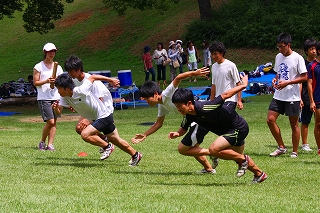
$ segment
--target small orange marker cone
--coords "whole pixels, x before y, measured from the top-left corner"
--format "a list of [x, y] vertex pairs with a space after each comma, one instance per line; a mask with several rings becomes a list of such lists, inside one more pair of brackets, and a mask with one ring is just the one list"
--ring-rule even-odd
[[85, 157], [89, 155], [85, 152], [81, 152], [79, 153], [78, 154], [79, 157]]

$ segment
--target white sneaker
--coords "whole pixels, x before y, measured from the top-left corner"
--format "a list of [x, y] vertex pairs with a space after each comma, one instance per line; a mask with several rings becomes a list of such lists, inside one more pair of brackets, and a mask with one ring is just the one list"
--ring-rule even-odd
[[288, 151], [287, 150], [286, 148], [282, 148], [278, 147], [274, 152], [270, 153], [271, 158], [272, 157], [276, 157], [282, 154], [284, 154]]
[[297, 158], [298, 156], [298, 154], [296, 152], [292, 152], [290, 156], [292, 158]]
[[212, 171], [208, 171], [205, 169], [203, 169], [199, 171], [198, 170], [197, 174], [216, 174], [216, 170], [214, 168]]
[[302, 150], [305, 151], [312, 151], [312, 150], [309, 146], [308, 144], [304, 144], [302, 147]]
[[100, 159], [103, 160], [107, 159], [111, 154], [112, 153], [114, 149], [114, 145], [110, 143], [109, 144], [105, 150], [104, 148], [104, 152], [102, 154]]

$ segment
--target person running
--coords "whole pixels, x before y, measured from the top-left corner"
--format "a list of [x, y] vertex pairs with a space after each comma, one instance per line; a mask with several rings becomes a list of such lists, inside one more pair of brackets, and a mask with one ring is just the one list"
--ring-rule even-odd
[[[140, 92], [140, 96], [151, 106], [158, 105], [158, 116], [155, 123], [147, 130], [143, 133], [136, 134], [136, 136], [131, 139], [132, 143], [136, 144], [146, 139], [146, 137], [154, 133], [161, 128], [164, 122], [166, 116], [171, 112], [175, 113], [179, 113], [177, 109], [172, 102], [171, 98], [174, 92], [182, 80], [182, 79], [193, 76], [202, 75], [204, 76], [211, 71], [207, 68], [202, 68], [195, 71], [191, 71], [182, 73], [178, 75], [164, 91], [161, 91], [160, 87], [155, 83], [150, 81], [144, 83], [141, 87]], [[190, 129], [189, 133], [185, 136], [178, 146], [178, 150], [180, 154], [189, 156], [193, 156], [193, 150], [198, 148], [203, 141], [204, 137], [208, 132], [208, 130], [198, 126], [195, 122]], [[201, 156], [194, 156], [194, 157], [204, 168], [197, 173], [202, 174], [214, 174], [216, 173], [215, 169], [218, 164], [218, 159], [212, 157], [212, 165], [210, 164], [205, 155]]]
[[[54, 86], [53, 90], [50, 86], [50, 82], [53, 85], [55, 78], [52, 77], [53, 73], [54, 63], [54, 58], [56, 55], [57, 50], [56, 46], [52, 43], [48, 43], [43, 46], [44, 59], [40, 62], [34, 66], [33, 73], [34, 86], [36, 86], [37, 90], [37, 99], [39, 108], [44, 122], [46, 123], [42, 130], [42, 135], [41, 140], [38, 146], [38, 150], [43, 150], [56, 151], [53, 144], [56, 133], [57, 116], [54, 112], [51, 107], [52, 103], [60, 98], [58, 91]], [[56, 76], [60, 75], [63, 71], [60, 65], [58, 64]], [[46, 143], [46, 139], [47, 140], [47, 146]]]
[[[75, 84], [75, 86], [79, 86], [83, 84], [84, 80], [89, 78], [92, 75], [84, 72], [83, 63], [81, 59], [74, 55], [71, 55], [65, 62], [64, 67], [65, 69], [68, 73], [70, 77], [72, 77]], [[105, 103], [107, 108], [113, 113], [114, 109], [112, 100], [112, 96], [110, 92], [104, 84], [100, 81], [96, 80], [93, 84], [91, 92], [97, 97], [104, 103]], [[80, 117], [76, 125], [76, 131], [80, 136], [82, 131], [82, 130], [86, 128], [92, 122], [85, 118], [81, 116]], [[110, 143], [108, 143], [108, 146], [104, 148], [106, 149], [100, 147], [100, 148], [99, 152], [103, 155], [101, 157], [102, 159], [107, 158], [111, 154], [114, 149], [114, 145]], [[100, 133], [98, 135], [107, 142], [109, 141], [108, 140], [106, 136]]]
[[[132, 157], [128, 164], [131, 166], [136, 166], [142, 158], [142, 154], [136, 151], [124, 140], [120, 137], [114, 123], [112, 111], [106, 107], [106, 104], [102, 102], [99, 98], [93, 95], [91, 91], [94, 80], [102, 80], [107, 81], [115, 86], [119, 86], [119, 80], [99, 75], [91, 75], [87, 80], [86, 78], [81, 86], [75, 87], [73, 80], [68, 74], [62, 74], [55, 79], [55, 84], [61, 97], [59, 102], [55, 102], [52, 106], [56, 114], [60, 115], [62, 111], [63, 107], [71, 107], [82, 116], [94, 122], [81, 131], [81, 136], [83, 140], [93, 145], [99, 146], [105, 149], [107, 149], [108, 143], [97, 135], [102, 131], [107, 136], [108, 140], [117, 146]], [[101, 158], [102, 161], [107, 158]], [[106, 102], [109, 100], [103, 100]]]
[[180, 113], [185, 116], [181, 125], [181, 126], [177, 132], [170, 132], [168, 136], [169, 138], [173, 139], [184, 135], [190, 127], [193, 122], [219, 136], [210, 146], [209, 149], [203, 149], [199, 147], [192, 153], [195, 155], [210, 155], [222, 159], [235, 161], [238, 165], [238, 169], [236, 173], [237, 178], [245, 174], [247, 169], [254, 173], [254, 177], [251, 183], [259, 183], [263, 181], [268, 177], [266, 173], [259, 169], [252, 159], [247, 155], [243, 154], [245, 143], [245, 139], [249, 132], [249, 128], [247, 122], [234, 110], [224, 105], [224, 101], [247, 87], [248, 81], [248, 77], [246, 76], [242, 78], [243, 83], [223, 93], [213, 100], [209, 101], [194, 101], [194, 95], [190, 89], [179, 88], [175, 91], [172, 97], [172, 101]]

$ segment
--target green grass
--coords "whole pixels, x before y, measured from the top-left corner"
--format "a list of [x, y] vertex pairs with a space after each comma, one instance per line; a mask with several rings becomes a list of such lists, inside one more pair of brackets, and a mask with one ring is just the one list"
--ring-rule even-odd
[[[320, 208], [317, 201], [318, 191], [318, 176], [319, 158], [316, 152], [306, 153], [300, 152], [298, 158], [292, 160], [288, 154], [275, 158], [270, 158], [268, 154], [276, 148], [276, 143], [270, 133], [265, 121], [268, 106], [272, 95], [250, 97], [244, 105], [244, 110], [239, 112], [248, 122], [250, 127], [250, 132], [247, 138], [245, 152], [250, 155], [260, 168], [267, 172], [269, 177], [265, 182], [255, 185], [250, 184], [253, 176], [249, 171], [242, 179], [235, 177], [236, 166], [234, 162], [222, 160], [218, 166], [216, 175], [198, 175], [194, 173], [202, 168], [193, 158], [180, 155], [177, 150], [179, 139], [169, 140], [167, 136], [169, 132], [177, 130], [181, 121], [181, 115], [169, 115], [162, 129], [147, 138], [144, 142], [132, 146], [143, 154], [143, 159], [137, 167], [128, 167], [128, 161], [131, 157], [116, 148], [113, 154], [105, 161], [99, 161], [98, 148], [85, 143], [74, 131], [75, 122], [59, 122], [55, 143], [56, 152], [38, 151], [37, 146], [43, 126], [43, 122], [23, 122], [22, 118], [32, 118], [39, 115], [38, 109], [34, 107], [13, 107], [9, 110], [21, 112], [21, 114], [0, 118], [0, 167], [1, 171], [0, 186], [0, 209], [4, 212], [191, 212], [319, 212]], [[122, 138], [129, 140], [137, 133], [141, 133], [150, 127], [137, 124], [156, 120], [157, 107], [138, 107], [120, 111], [116, 110], [114, 114], [116, 125]], [[280, 116], [278, 121], [286, 144], [291, 150], [291, 140], [290, 129], [287, 117]], [[216, 137], [212, 134], [208, 134], [202, 146], [207, 148]], [[316, 150], [315, 141], [312, 134], [313, 124], [309, 131], [309, 142], [312, 148]], [[89, 157], [78, 157], [77, 153], [83, 151], [87, 152]]]

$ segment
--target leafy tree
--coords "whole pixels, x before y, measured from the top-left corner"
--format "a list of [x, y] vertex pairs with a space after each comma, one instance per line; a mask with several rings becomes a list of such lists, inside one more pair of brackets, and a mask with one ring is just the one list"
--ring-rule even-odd
[[[107, 7], [119, 13], [119, 15], [124, 15], [127, 9], [130, 8], [138, 9], [143, 10], [150, 9], [148, 10], [155, 9], [156, 9], [162, 14], [169, 9], [171, 3], [179, 3], [179, 0], [103, 0], [103, 1]], [[201, 20], [210, 19], [212, 15], [212, 9], [210, 0], [198, 0], [198, 3], [200, 12], [200, 16]]]
[[[23, 17], [25, 24], [23, 25], [27, 32], [37, 32], [41, 34], [46, 34], [49, 30], [54, 29], [54, 25], [53, 21], [60, 19], [64, 12], [64, 6], [61, 0], [4, 0], [0, 0], [0, 21], [5, 16], [12, 18], [15, 11], [21, 11], [25, 8], [24, 12]], [[71, 3], [75, 0], [66, 0], [67, 3]]]

